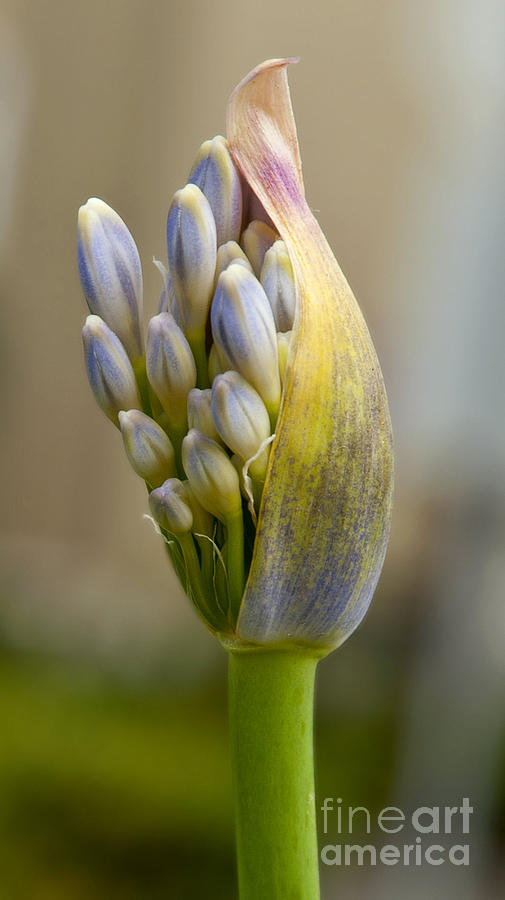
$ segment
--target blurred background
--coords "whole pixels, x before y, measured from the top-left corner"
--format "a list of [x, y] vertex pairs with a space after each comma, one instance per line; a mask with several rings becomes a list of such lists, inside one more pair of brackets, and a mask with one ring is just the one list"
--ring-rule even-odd
[[[76, 212], [89, 196], [99, 196], [117, 209], [135, 235], [144, 265], [147, 311], [154, 314], [161, 285], [151, 257], [164, 258], [164, 226], [171, 194], [183, 184], [201, 141], [223, 131], [226, 99], [237, 81], [255, 64], [271, 56], [301, 55], [290, 75], [308, 197], [365, 312], [380, 357], [389, 393], [397, 450], [397, 488], [391, 545], [372, 608], [358, 633], [320, 666], [317, 709], [318, 801], [327, 796], [372, 809], [472, 804], [470, 867], [354, 867], [323, 870], [323, 898], [499, 898], [505, 891], [505, 604], [504, 230], [505, 222], [505, 3], [501, 0], [321, 0], [233, 1], [89, 0], [85, 2], [0, 0], [0, 209], [3, 516], [1, 537], [0, 672], [0, 895], [6, 900], [236, 898], [226, 714], [226, 655], [200, 626], [171, 573], [160, 542], [145, 519], [144, 487], [129, 469], [116, 432], [95, 406], [84, 372], [80, 336], [85, 307], [75, 270]], [[330, 821], [327, 842], [340, 841]]]

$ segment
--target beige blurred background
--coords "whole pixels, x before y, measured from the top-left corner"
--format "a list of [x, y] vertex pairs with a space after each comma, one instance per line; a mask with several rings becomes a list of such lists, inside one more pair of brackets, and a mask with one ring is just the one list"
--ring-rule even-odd
[[164, 257], [164, 222], [172, 193], [182, 185], [201, 141], [223, 130], [226, 99], [239, 78], [268, 56], [299, 55], [303, 61], [289, 70], [308, 197], [365, 312], [380, 357], [389, 393], [397, 450], [396, 504], [390, 552], [372, 609], [358, 634], [320, 667], [318, 711], [319, 794], [373, 807], [456, 804], [466, 795], [474, 802], [471, 867], [324, 870], [323, 898], [499, 898], [504, 890], [505, 508], [504, 453], [505, 3], [501, 0], [321, 0], [205, 2], [0, 0], [0, 210], [3, 517], [1, 530], [0, 703], [5, 732], [0, 741], [0, 828], [9, 856], [0, 892], [8, 900], [102, 897], [233, 897], [233, 855], [226, 738], [223, 653], [201, 629], [169, 571], [162, 546], [146, 520], [144, 487], [129, 470], [116, 433], [95, 407], [84, 373], [79, 330], [86, 311], [76, 272], [76, 211], [95, 194], [116, 208], [135, 236], [143, 262], [148, 313], [155, 312], [160, 286], [151, 256]]

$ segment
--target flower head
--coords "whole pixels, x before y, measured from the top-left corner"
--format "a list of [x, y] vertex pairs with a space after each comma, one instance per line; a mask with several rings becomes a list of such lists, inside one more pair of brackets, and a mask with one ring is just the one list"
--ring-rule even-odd
[[[146, 358], [132, 370], [117, 335], [125, 323], [121, 317], [109, 319], [107, 364], [93, 364], [92, 386], [99, 402], [114, 422], [120, 409], [136, 409], [136, 403], [118, 405], [120, 391], [141, 394], [142, 412], [120, 414], [126, 448], [134, 467], [152, 489], [150, 507], [161, 528], [179, 578], [207, 624], [226, 641], [273, 646], [309, 645], [324, 651], [342, 642], [355, 628], [368, 608], [383, 562], [389, 531], [392, 483], [392, 441], [386, 396], [378, 361], [361, 312], [306, 201], [287, 79], [287, 60], [271, 60], [251, 72], [233, 92], [228, 108], [227, 135], [203, 143], [186, 184], [173, 198], [167, 221], [168, 268], [160, 268], [165, 282], [160, 311], [149, 323]], [[95, 293], [101, 297], [100, 271], [106, 284], [126, 239], [123, 231], [108, 250], [108, 262], [96, 275]], [[80, 267], [86, 295], [89, 291], [88, 269]]]

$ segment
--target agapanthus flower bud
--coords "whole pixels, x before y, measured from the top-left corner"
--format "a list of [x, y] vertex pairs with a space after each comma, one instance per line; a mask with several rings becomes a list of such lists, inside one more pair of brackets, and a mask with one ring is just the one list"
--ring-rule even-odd
[[241, 238], [241, 244], [247, 256], [251, 262], [255, 275], [259, 278], [265, 255], [267, 251], [273, 244], [277, 240], [279, 236], [266, 222], [258, 220], [253, 220], [244, 231]]
[[191, 429], [183, 440], [182, 449], [182, 457], [184, 468], [192, 489], [197, 499], [206, 510], [224, 522], [241, 514], [241, 498], [238, 474], [226, 453], [214, 440], [203, 435], [195, 429]]
[[[268, 412], [259, 394], [238, 372], [229, 371], [221, 375], [217, 376], [212, 386], [212, 413], [219, 433], [226, 445], [244, 461], [251, 459], [258, 451], [271, 432]], [[264, 478], [269, 453], [265, 450], [250, 466], [249, 470], [252, 477]]]
[[258, 280], [242, 266], [233, 264], [220, 275], [211, 310], [212, 333], [219, 350], [224, 353], [236, 370], [257, 390], [266, 406], [272, 422], [276, 419], [279, 408], [281, 392], [278, 364], [276, 331], [272, 311], [267, 298]]
[[221, 136], [217, 136], [211, 140], [206, 141], [202, 144], [187, 181], [197, 185], [206, 197], [209, 203], [215, 220], [218, 246], [230, 240], [239, 240], [242, 220], [242, 189], [239, 175], [233, 163], [228, 150], [226, 139]]
[[221, 440], [212, 413], [212, 389], [201, 390], [195, 387], [188, 395], [187, 403], [188, 429], [194, 428], [203, 434], [221, 444]]
[[189, 336], [204, 329], [212, 296], [217, 249], [215, 221], [208, 200], [196, 185], [189, 184], [175, 193], [168, 215], [167, 226], [167, 246], [168, 264], [173, 286], [179, 307], [183, 316], [185, 331]]
[[[270, 60], [250, 73], [235, 90], [228, 106], [227, 141], [219, 137], [203, 144], [187, 185], [176, 193], [167, 220], [168, 270], [161, 266], [164, 288], [160, 312], [149, 324], [145, 365], [138, 356], [141, 345], [139, 314], [141, 275], [135, 247], [124, 223], [100, 201], [90, 201], [80, 213], [80, 268], [90, 307], [102, 310], [110, 327], [92, 315], [83, 333], [89, 379], [100, 406], [115, 423], [120, 409], [125, 442], [136, 467], [153, 487], [163, 472], [147, 471], [145, 457], [166, 429], [173, 445], [178, 475], [187, 474], [188, 482], [172, 491], [192, 514], [192, 527], [187, 516], [168, 548], [179, 578], [207, 623], [232, 645], [301, 646], [328, 650], [345, 640], [366, 613], [384, 558], [391, 512], [392, 448], [387, 400], [378, 362], [360, 310], [306, 201], [286, 73], [287, 60]], [[148, 440], [141, 426], [142, 409], [152, 415]], [[137, 379], [116, 331], [129, 347]]]
[[78, 263], [81, 282], [90, 312], [101, 317], [119, 338], [134, 364], [143, 354], [142, 318], [143, 294], [141, 265], [136, 245], [126, 225], [117, 213], [100, 199], [91, 198], [78, 211]]
[[89, 315], [86, 320], [82, 333], [85, 361], [89, 382], [98, 405], [113, 423], [118, 425], [118, 414], [120, 410], [139, 407], [141, 403], [140, 395], [132, 366], [127, 354], [120, 340], [101, 318], [96, 315]]
[[190, 508], [186, 501], [184, 486], [178, 478], [170, 478], [159, 487], [151, 492], [149, 499], [149, 505], [153, 517], [160, 526], [170, 533], [177, 535], [185, 534], [191, 531], [193, 524], [193, 516]]
[[216, 284], [220, 274], [233, 263], [241, 264], [252, 273], [252, 266], [246, 255], [238, 243], [234, 241], [229, 241], [219, 247], [217, 253], [215, 279]]
[[185, 427], [187, 420], [187, 393], [196, 385], [196, 371], [195, 362], [189, 345], [182, 331], [169, 313], [160, 313], [151, 319], [148, 328], [146, 355], [146, 368], [149, 381], [164, 409], [171, 427], [178, 430]]
[[293, 271], [285, 243], [278, 239], [266, 253], [261, 271], [260, 278], [261, 283], [269, 300], [273, 313], [277, 331], [282, 332], [290, 331], [293, 327], [296, 308], [296, 294]]
[[118, 417], [126, 454], [134, 471], [152, 487], [157, 488], [168, 478], [174, 476], [176, 472], [174, 449], [168, 437], [161, 427], [151, 418], [137, 409], [132, 409], [127, 411], [120, 411]]

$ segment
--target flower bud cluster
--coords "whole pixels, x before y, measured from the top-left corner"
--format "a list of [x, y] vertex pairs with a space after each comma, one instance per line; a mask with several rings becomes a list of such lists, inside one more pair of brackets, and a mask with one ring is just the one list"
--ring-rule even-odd
[[237, 618], [252, 548], [256, 519], [277, 420], [296, 309], [296, 293], [293, 272], [285, 245], [235, 167], [224, 138], [219, 136], [202, 144], [186, 183], [172, 198], [167, 219], [167, 264], [156, 261], [164, 284], [157, 314], [149, 320], [145, 342], [142, 327], [142, 274], [137, 247], [123, 220], [101, 200], [91, 199], [79, 210], [78, 231], [79, 272], [90, 313], [83, 330], [86, 369], [94, 396], [104, 413], [120, 428], [128, 460], [136, 473], [147, 483], [151, 513], [165, 537], [176, 572], [202, 617], [214, 631], [233, 631]]

